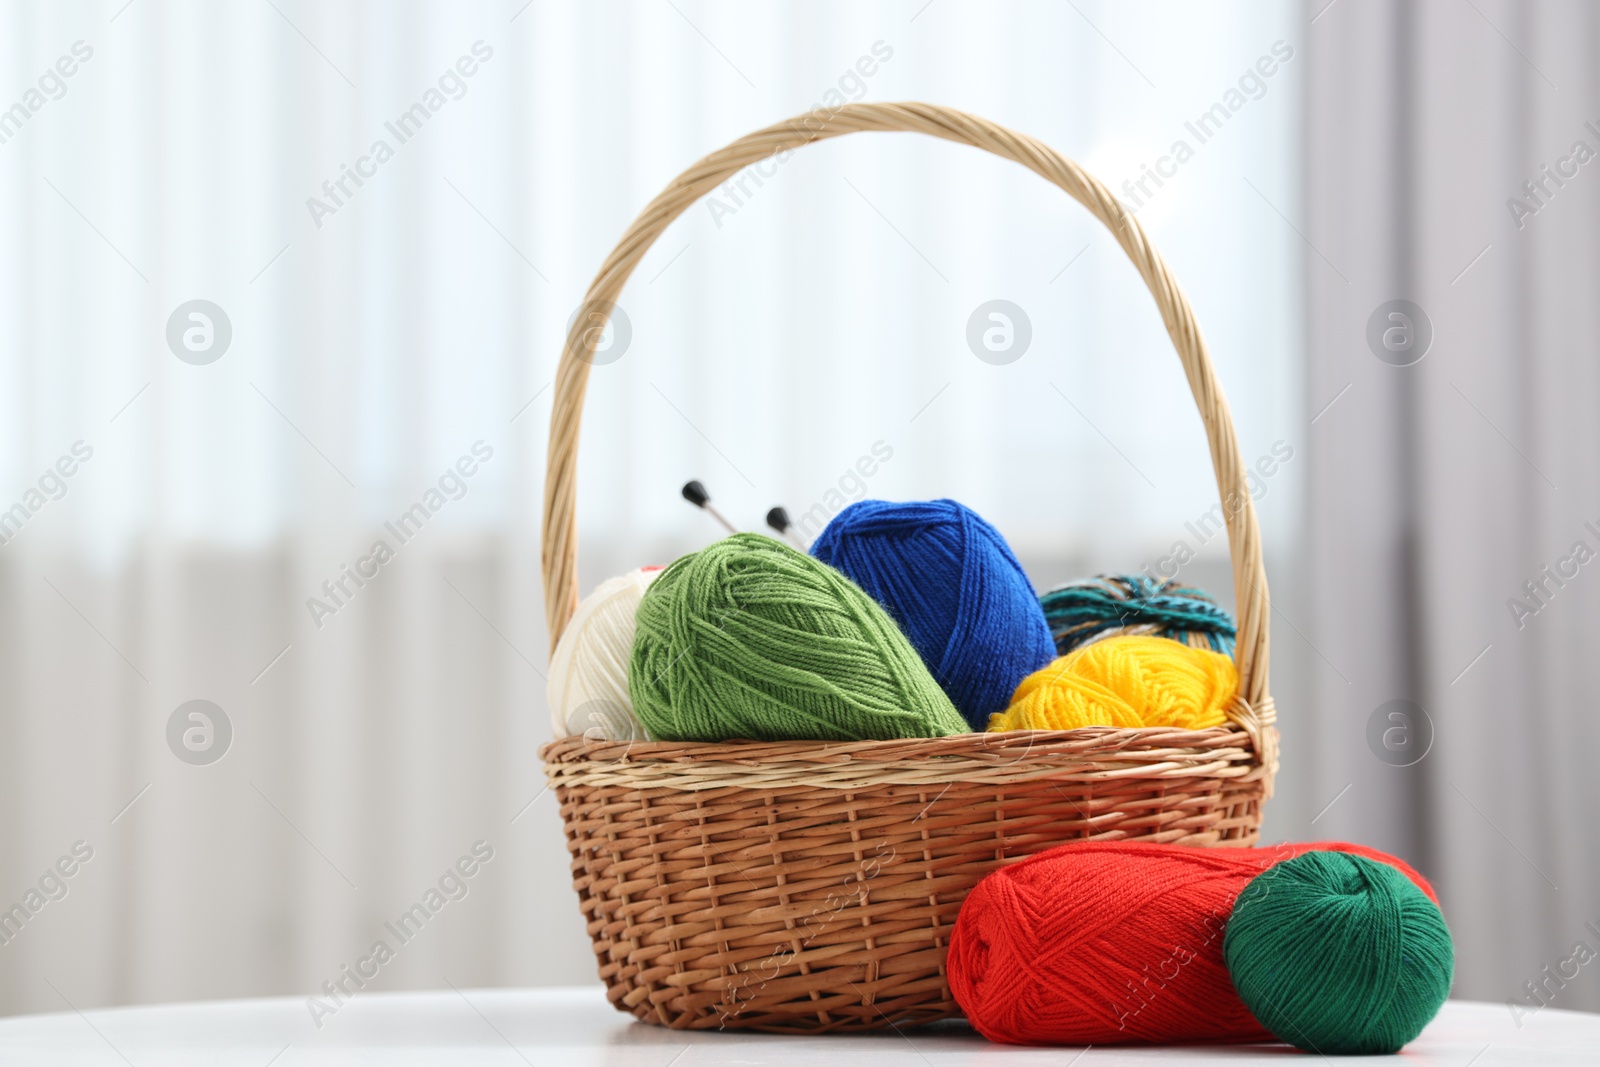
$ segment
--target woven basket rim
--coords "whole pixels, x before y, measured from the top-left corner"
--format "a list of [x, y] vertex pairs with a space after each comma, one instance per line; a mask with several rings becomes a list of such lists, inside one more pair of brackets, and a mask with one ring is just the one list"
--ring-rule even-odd
[[1150, 749], [1205, 749], [1250, 736], [1241, 727], [1233, 724], [1196, 730], [1165, 727], [1120, 728], [1096, 726], [1065, 730], [1026, 730], [958, 734], [941, 737], [882, 740], [828, 741], [763, 741], [738, 738], [720, 742], [598, 740], [576, 735], [549, 741], [538, 750], [543, 763], [626, 763], [667, 762], [679, 764], [706, 762], [753, 765], [791, 763], [826, 765], [848, 763], [896, 763], [906, 761], [989, 757], [1000, 763], [1016, 759], [1019, 750], [1031, 758], [1060, 757], [1078, 759], [1087, 742], [1098, 748], [1131, 750]]
[[1269, 722], [1252, 731], [1235, 724], [1199, 730], [1091, 727], [1072, 730], [962, 734], [939, 738], [837, 742], [784, 741], [668, 742], [590, 740], [581, 736], [560, 739], [544, 745], [539, 752], [549, 784], [699, 792], [732, 789], [821, 789], [851, 792], [897, 786], [925, 788], [960, 782], [1000, 785], [1044, 779], [1085, 784], [1128, 778], [1152, 779], [1266, 777], [1269, 786], [1276, 769], [1276, 732]]

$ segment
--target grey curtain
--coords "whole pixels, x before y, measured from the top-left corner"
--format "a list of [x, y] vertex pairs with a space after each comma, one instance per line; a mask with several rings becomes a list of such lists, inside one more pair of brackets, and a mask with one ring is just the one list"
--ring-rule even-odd
[[1435, 880], [1457, 939], [1456, 996], [1513, 1002], [1523, 1022], [1535, 1007], [1600, 1009], [1600, 968], [1573, 963], [1577, 942], [1599, 951], [1600, 851], [1595, 672], [1600, 581], [1600, 362], [1595, 355], [1600, 259], [1595, 240], [1600, 190], [1600, 105], [1595, 72], [1600, 11], [1581, 3], [1310, 1], [1307, 12], [1306, 158], [1308, 555], [1294, 626], [1278, 625], [1275, 636], [1309, 665], [1304, 706], [1288, 709], [1283, 836], [1351, 837], [1400, 853]]

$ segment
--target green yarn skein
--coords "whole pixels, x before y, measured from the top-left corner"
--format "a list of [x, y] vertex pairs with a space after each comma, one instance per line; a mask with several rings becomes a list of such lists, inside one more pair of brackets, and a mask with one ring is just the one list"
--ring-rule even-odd
[[1391, 1054], [1416, 1038], [1446, 1000], [1453, 977], [1453, 944], [1441, 911], [1410, 879], [1389, 865], [1345, 853], [1314, 851], [1278, 864], [1251, 881], [1237, 899], [1224, 936], [1224, 956], [1237, 993], [1259, 1022], [1277, 1037], [1304, 1050], [1325, 1054]]
[[737, 738], [761, 740], [850, 740], [936, 737], [967, 732], [969, 728], [887, 612], [856, 585], [830, 567], [765, 535], [740, 532], [677, 560], [657, 577], [639, 605], [629, 669], [629, 691], [637, 716], [656, 740], [715, 742]]

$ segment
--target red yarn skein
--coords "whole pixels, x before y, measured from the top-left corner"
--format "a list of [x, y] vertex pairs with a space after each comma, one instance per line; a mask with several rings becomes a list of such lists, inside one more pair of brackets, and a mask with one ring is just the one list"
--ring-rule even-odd
[[955, 923], [947, 961], [951, 991], [975, 1027], [991, 1041], [1021, 1044], [1107, 1044], [1132, 1042], [1275, 1041], [1237, 997], [1223, 957], [1224, 931], [1236, 899], [1249, 882], [1275, 864], [1316, 849], [1344, 851], [1396, 867], [1437, 903], [1433, 890], [1422, 876], [1398, 859], [1358, 845], [1338, 843], [1291, 844], [1258, 849], [1212, 849], [1128, 842], [1086, 842], [1060, 846], [990, 874], [971, 891]]

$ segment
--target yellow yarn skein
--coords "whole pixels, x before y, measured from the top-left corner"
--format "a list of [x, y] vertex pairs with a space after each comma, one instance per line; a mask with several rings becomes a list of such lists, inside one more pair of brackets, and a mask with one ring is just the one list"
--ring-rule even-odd
[[1230, 657], [1163, 637], [1129, 635], [1104, 638], [1056, 659], [1051, 665], [1026, 677], [1017, 689], [1007, 710], [991, 716], [988, 732], [1029, 729], [1062, 730], [1091, 726], [1130, 728], [1163, 726], [1197, 730], [1221, 725], [1238, 689], [1238, 673]]

